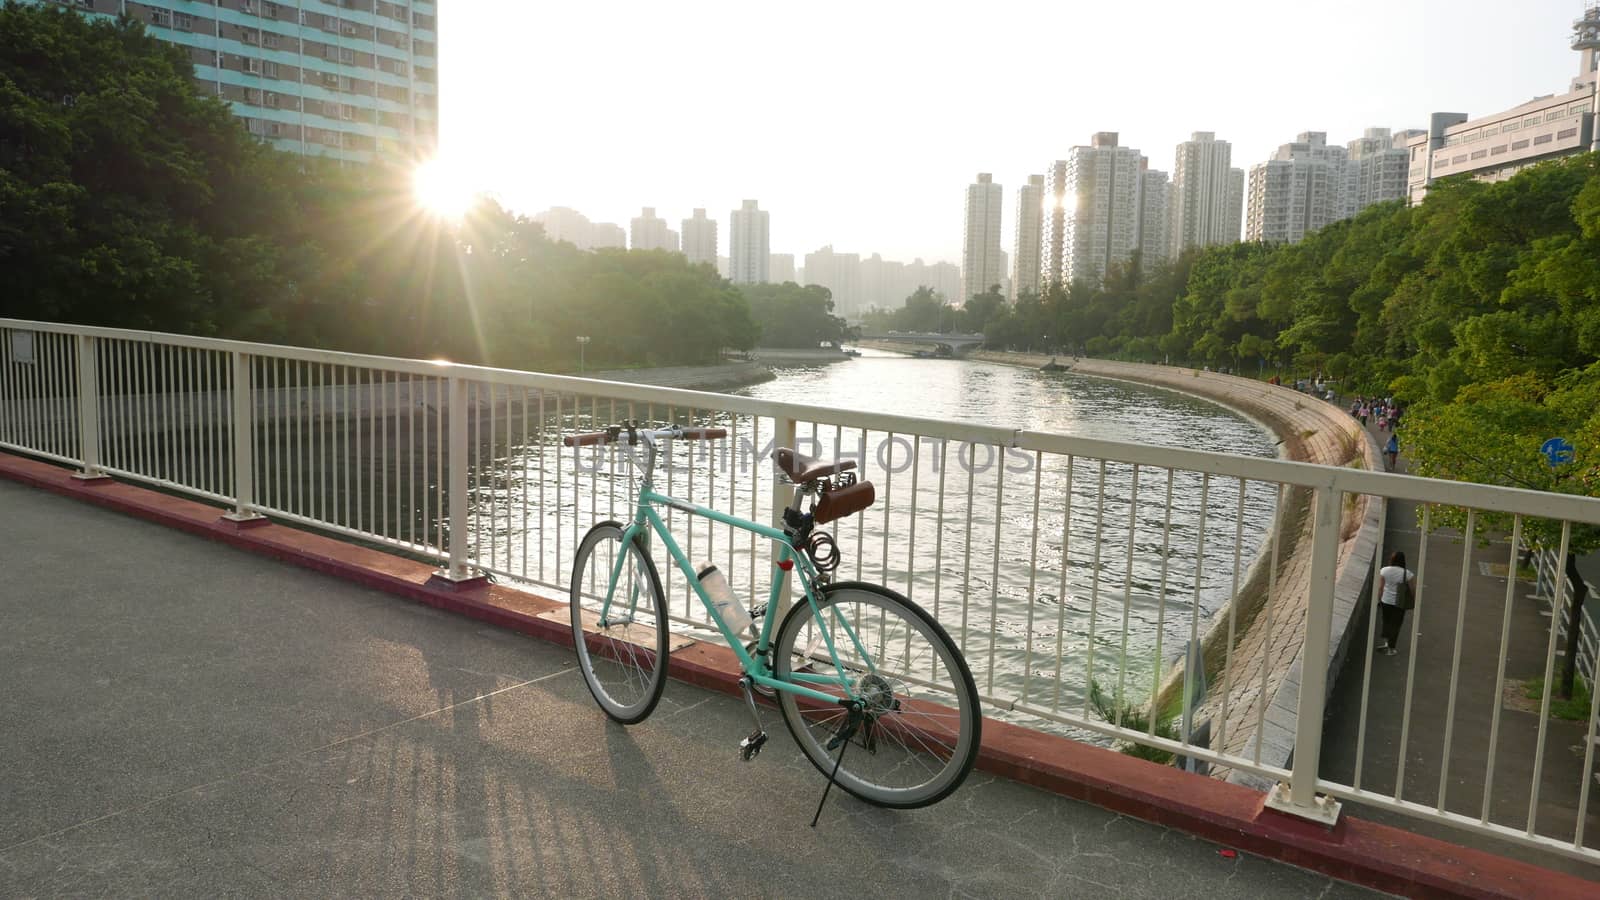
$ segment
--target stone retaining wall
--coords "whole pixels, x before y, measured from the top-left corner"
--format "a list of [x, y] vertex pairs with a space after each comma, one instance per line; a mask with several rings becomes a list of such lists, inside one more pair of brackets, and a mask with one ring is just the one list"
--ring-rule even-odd
[[[1293, 752], [1303, 658], [1303, 642], [1309, 594], [1312, 520], [1308, 492], [1298, 491], [1279, 510], [1280, 543], [1279, 562], [1268, 602], [1271, 615], [1261, 614], [1236, 639], [1223, 673], [1213, 680], [1198, 718], [1211, 717], [1213, 747], [1255, 759], [1265, 765], [1287, 767]], [[1079, 374], [1120, 379], [1178, 390], [1232, 407], [1263, 422], [1282, 438], [1282, 454], [1289, 459], [1326, 465], [1359, 464], [1374, 471], [1380, 468], [1379, 448], [1354, 419], [1337, 406], [1290, 389], [1240, 377], [1183, 368], [985, 351], [973, 357], [1008, 364], [1041, 366], [1053, 360]], [[1350, 627], [1368, 597], [1381, 537], [1382, 498], [1363, 498], [1345, 507], [1338, 558], [1327, 690], [1331, 696], [1335, 677], [1353, 640]], [[1231, 605], [1215, 614], [1208, 626], [1208, 642], [1226, 638]], [[1270, 786], [1264, 779], [1242, 772], [1218, 772], [1232, 781], [1263, 789]], [[1182, 678], [1181, 666], [1169, 676], [1169, 685]], [[1266, 573], [1258, 565], [1251, 577], [1265, 579]]]

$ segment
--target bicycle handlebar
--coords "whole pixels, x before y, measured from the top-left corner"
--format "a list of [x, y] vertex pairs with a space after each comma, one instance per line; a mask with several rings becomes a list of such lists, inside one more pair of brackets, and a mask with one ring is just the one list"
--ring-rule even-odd
[[603, 431], [572, 434], [563, 437], [562, 442], [566, 447], [587, 446], [615, 443], [635, 443], [634, 437], [659, 440], [670, 439], [713, 440], [727, 437], [727, 429], [718, 427], [708, 427], [652, 429], [630, 429], [614, 426]]

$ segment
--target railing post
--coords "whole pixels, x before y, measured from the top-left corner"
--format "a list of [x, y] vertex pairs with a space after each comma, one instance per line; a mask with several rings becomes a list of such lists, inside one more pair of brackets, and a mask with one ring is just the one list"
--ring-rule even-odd
[[1266, 804], [1270, 808], [1329, 825], [1336, 824], [1341, 804], [1331, 797], [1316, 795], [1325, 712], [1337, 559], [1341, 527], [1342, 493], [1330, 487], [1315, 488], [1314, 528], [1305, 640], [1303, 646], [1295, 741], [1290, 785], [1279, 783], [1269, 793]]
[[98, 341], [93, 336], [79, 334], [77, 338], [77, 379], [80, 449], [79, 454], [83, 469], [72, 477], [82, 480], [100, 480], [108, 477], [100, 469], [100, 418], [97, 365]]
[[448, 569], [437, 573], [452, 582], [463, 582], [474, 578], [468, 572], [466, 558], [468, 538], [467, 532], [468, 510], [468, 461], [467, 382], [456, 375], [448, 378], [448, 396], [447, 411], [448, 433], [446, 468], [449, 526], [447, 532]]
[[239, 351], [232, 351], [231, 411], [233, 442], [233, 472], [235, 507], [225, 518], [238, 523], [264, 519], [254, 508], [254, 473], [253, 469], [254, 457], [253, 422], [254, 402], [251, 371], [252, 356]]
[[[783, 515], [793, 498], [794, 486], [785, 482], [776, 470], [775, 463], [768, 462], [773, 466], [773, 481], [771, 495], [773, 514], [773, 526], [780, 529], [784, 527]], [[797, 423], [794, 418], [775, 418], [774, 447], [794, 447], [796, 437]], [[787, 572], [778, 572], [779, 581], [777, 596], [779, 609], [767, 612], [769, 616], [775, 615], [781, 618], [786, 613], [791, 601], [791, 585]]]

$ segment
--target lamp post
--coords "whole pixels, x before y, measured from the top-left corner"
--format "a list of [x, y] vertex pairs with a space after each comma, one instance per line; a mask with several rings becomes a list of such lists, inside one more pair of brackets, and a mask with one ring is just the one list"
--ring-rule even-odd
[[577, 336], [576, 340], [579, 347], [579, 359], [580, 377], [584, 371], [584, 349], [591, 339], [589, 336]]

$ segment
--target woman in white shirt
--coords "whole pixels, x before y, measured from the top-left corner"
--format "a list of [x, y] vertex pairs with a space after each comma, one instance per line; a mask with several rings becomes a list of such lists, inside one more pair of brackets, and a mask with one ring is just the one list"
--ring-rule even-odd
[[1410, 596], [1402, 606], [1399, 588], [1402, 583], [1406, 585], [1408, 594], [1415, 591], [1415, 574], [1405, 567], [1406, 562], [1404, 553], [1396, 550], [1391, 556], [1386, 566], [1380, 569], [1381, 590], [1379, 608], [1381, 612], [1382, 638], [1379, 649], [1387, 655], [1394, 655], [1398, 652], [1397, 647], [1400, 629], [1405, 616], [1405, 610], [1413, 605]]

